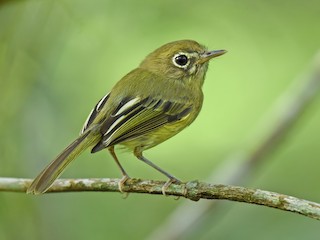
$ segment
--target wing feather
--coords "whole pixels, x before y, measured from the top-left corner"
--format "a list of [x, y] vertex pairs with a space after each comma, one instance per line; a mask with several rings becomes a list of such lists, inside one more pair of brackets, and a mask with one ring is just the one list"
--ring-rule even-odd
[[150, 97], [145, 98], [128, 98], [125, 103], [121, 103], [121, 107], [118, 107], [114, 114], [107, 119], [104, 124], [101, 132], [103, 136], [102, 140], [93, 148], [92, 152], [95, 152], [112, 145], [118, 144], [138, 137], [151, 132], [165, 124], [175, 122], [188, 115], [192, 109], [192, 105], [187, 103], [170, 101], [166, 101], [159, 99], [154, 99]]
[[109, 97], [109, 93], [104, 96], [104, 97], [100, 99], [93, 109], [91, 111], [84, 124], [82, 130], [81, 128], [80, 134], [83, 134], [88, 127], [89, 127], [96, 117], [103, 107], [107, 101]]

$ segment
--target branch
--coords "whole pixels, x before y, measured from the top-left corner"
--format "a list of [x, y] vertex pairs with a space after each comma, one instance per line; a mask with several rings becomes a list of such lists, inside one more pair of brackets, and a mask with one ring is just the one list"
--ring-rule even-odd
[[[315, 219], [320, 220], [320, 204], [282, 194], [257, 189], [253, 189], [236, 186], [216, 184], [211, 184], [195, 181], [190, 181], [190, 182], [178, 184], [171, 184], [166, 191], [166, 194], [178, 197], [183, 197], [195, 201], [202, 199], [221, 199], [240, 202], [255, 204], [300, 214]], [[88, 191], [111, 192], [119, 192], [118, 184], [120, 180], [116, 179], [102, 178], [104, 179], [60, 179], [56, 181], [53, 186], [49, 189], [48, 193], [59, 192], [81, 192]], [[162, 186], [166, 183], [163, 181], [156, 181], [136, 179], [129, 179], [126, 183], [123, 189], [125, 192], [132, 193], [157, 194], [158, 195], [162, 195]], [[13, 192], [26, 192], [26, 190], [33, 180], [29, 179], [9, 178], [0, 178], [0, 191]]]

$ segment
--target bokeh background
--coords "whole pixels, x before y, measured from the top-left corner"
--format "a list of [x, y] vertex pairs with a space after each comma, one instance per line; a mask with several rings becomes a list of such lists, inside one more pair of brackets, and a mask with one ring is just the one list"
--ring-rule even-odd
[[[154, 162], [183, 180], [197, 179], [204, 181], [231, 156], [249, 151], [262, 139], [254, 137], [265, 133], [272, 124], [261, 124], [270, 113], [275, 103], [292, 84], [308, 70], [320, 44], [320, 2], [316, 0], [304, 1], [292, 0], [276, 1], [253, 0], [199, 1], [120, 1], [49, 0], [45, 1], [0, 1], [0, 177], [33, 177], [72, 140], [76, 137], [91, 108], [126, 73], [137, 66], [147, 54], [164, 43], [181, 39], [194, 39], [213, 49], [228, 49], [227, 54], [211, 62], [204, 87], [205, 99], [202, 111], [196, 122], [179, 135], [145, 153]], [[182, 199], [177, 201], [170, 197], [131, 194], [126, 200], [118, 193], [71, 193], [36, 196], [2, 192], [0, 196], [0, 239], [148, 239], [167, 220], [177, 207], [187, 201]], [[320, 103], [317, 97], [291, 129], [286, 137], [255, 171], [245, 185], [292, 195], [320, 203], [319, 179], [320, 157]], [[263, 207], [224, 201], [222, 205], [198, 226], [181, 239], [319, 239], [319, 222], [302, 216]], [[91, 155], [88, 150], [68, 168], [62, 177], [120, 177], [119, 171], [107, 151]], [[131, 154], [124, 152], [119, 154], [121, 161], [131, 176], [149, 179], [165, 179], [159, 174], [135, 159]]]

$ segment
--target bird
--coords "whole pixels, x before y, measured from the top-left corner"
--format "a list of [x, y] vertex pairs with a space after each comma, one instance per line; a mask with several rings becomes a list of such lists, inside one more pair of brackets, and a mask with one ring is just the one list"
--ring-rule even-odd
[[115, 145], [121, 146], [133, 153], [135, 157], [165, 175], [168, 179], [162, 188], [163, 194], [171, 183], [182, 183], [179, 179], [159, 167], [144, 156], [144, 151], [154, 147], [172, 137], [191, 124], [199, 114], [203, 103], [203, 95], [202, 88], [210, 60], [226, 53], [226, 50], [209, 50], [204, 46], [193, 40], [178, 40], [163, 45], [147, 55], [137, 68], [131, 71], [116, 83], [109, 93], [102, 97], [93, 108], [84, 124], [79, 136], [60, 153], [48, 166], [44, 168], [27, 189], [27, 193], [34, 194], [41, 194], [47, 191], [70, 163], [87, 148], [91, 148], [91, 153], [95, 153], [106, 148], [121, 171], [122, 177], [119, 183], [119, 189], [122, 193], [125, 183], [130, 177], [122, 166], [115, 152]]

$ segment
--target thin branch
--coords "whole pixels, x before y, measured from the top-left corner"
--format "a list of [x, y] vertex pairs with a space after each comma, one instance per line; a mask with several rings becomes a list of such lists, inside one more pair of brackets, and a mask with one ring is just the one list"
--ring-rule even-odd
[[[216, 184], [217, 185], [195, 181], [190, 181], [190, 182], [178, 184], [171, 184], [165, 194], [179, 197], [183, 197], [195, 201], [202, 199], [221, 199], [260, 205], [300, 214], [315, 219], [320, 220], [320, 204], [282, 194], [257, 189], [253, 189], [235, 186]], [[60, 179], [55, 182], [53, 186], [49, 189], [48, 193], [59, 192], [79, 192], [88, 191], [111, 192], [119, 192], [118, 184], [120, 180], [116, 179], [102, 178], [104, 179]], [[123, 189], [125, 192], [132, 193], [154, 194], [161, 195], [162, 193], [162, 186], [166, 183], [163, 181], [157, 181], [134, 179], [129, 179]], [[15, 192], [26, 192], [26, 190], [33, 180], [29, 179], [9, 178], [0, 178], [0, 191]]]

